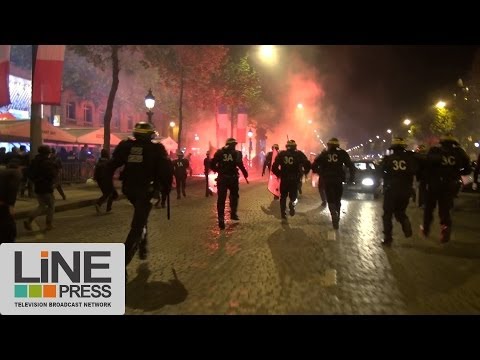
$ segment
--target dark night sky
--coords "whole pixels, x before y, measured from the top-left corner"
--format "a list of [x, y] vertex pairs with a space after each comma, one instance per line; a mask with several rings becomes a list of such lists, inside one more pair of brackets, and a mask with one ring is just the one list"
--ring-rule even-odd
[[[427, 107], [431, 101], [432, 93], [450, 85], [454, 86], [458, 77], [464, 77], [470, 70], [476, 46], [327, 46], [321, 48], [316, 57], [320, 65], [324, 85], [328, 100], [337, 106], [338, 136], [349, 139], [352, 145], [398, 124], [407, 116], [413, 117], [415, 113]], [[352, 133], [352, 124], [356, 125]]]

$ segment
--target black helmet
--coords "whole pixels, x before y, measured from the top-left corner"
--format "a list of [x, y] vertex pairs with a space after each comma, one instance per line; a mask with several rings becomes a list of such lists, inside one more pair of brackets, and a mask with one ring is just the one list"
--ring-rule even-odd
[[332, 137], [329, 141], [328, 139], [327, 145], [339, 146], [340, 144], [339, 140], [337, 139], [339, 138]]
[[226, 146], [232, 145], [236, 145], [237, 143], [236, 139], [234, 138], [228, 138], [226, 141]]
[[297, 147], [297, 145], [295, 141], [296, 140], [288, 140], [286, 144], [286, 148], [289, 149], [293, 149], [294, 151]]
[[155, 131], [153, 127], [150, 123], [146, 122], [138, 122], [135, 126], [133, 130], [133, 134], [135, 138], [146, 138], [151, 139], [155, 136]]

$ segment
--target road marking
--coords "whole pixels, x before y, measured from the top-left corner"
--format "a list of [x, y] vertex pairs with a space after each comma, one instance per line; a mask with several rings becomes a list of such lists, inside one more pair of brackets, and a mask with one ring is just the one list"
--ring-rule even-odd
[[332, 241], [336, 240], [336, 231], [328, 231], [327, 241], [328, 240]]
[[337, 285], [337, 281], [336, 270], [334, 269], [327, 269], [324, 274], [320, 278], [320, 282], [321, 286], [328, 287], [332, 286]]

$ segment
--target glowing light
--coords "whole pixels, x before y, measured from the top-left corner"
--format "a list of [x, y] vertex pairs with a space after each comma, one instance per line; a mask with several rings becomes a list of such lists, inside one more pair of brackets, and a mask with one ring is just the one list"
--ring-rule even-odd
[[276, 62], [276, 58], [277, 58], [276, 54], [276, 50], [275, 46], [271, 45], [261, 45], [259, 48], [259, 58], [266, 63], [268, 63], [272, 64]]
[[175, 123], [174, 121], [171, 121], [169, 124], [170, 127], [174, 128], [176, 124]]
[[475, 142], [474, 145], [476, 148], [480, 147], [480, 144], [477, 142]]
[[406, 119], [403, 121], [404, 125], [409, 126], [411, 124], [411, 120], [410, 119]]
[[312, 124], [313, 121], [310, 119], [308, 120], [308, 124]]
[[391, 134], [393, 132], [391, 131], [393, 130], [389, 129], [388, 128], [387, 133]]
[[196, 133], [194, 137], [195, 141], [199, 141], [199, 137]]
[[249, 138], [252, 138], [253, 137], [253, 133], [251, 129], [250, 128], [247, 134]]
[[155, 98], [152, 93], [152, 91], [153, 90], [149, 89], [148, 93], [145, 98], [145, 103], [146, 107], [150, 110], [154, 108], [155, 102]]
[[303, 109], [304, 107], [302, 103], [298, 103], [297, 105], [297, 109]]
[[446, 102], [440, 100], [440, 101], [437, 102], [435, 106], [437, 107], [435, 108], [441, 109], [445, 108], [446, 104]]

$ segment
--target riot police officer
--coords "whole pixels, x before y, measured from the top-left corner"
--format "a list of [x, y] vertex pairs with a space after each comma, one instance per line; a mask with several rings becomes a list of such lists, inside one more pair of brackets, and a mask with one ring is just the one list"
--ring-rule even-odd
[[339, 227], [341, 200], [343, 193], [343, 183], [345, 180], [345, 173], [343, 168], [344, 164], [349, 170], [349, 182], [354, 182], [355, 168], [347, 152], [339, 147], [339, 140], [336, 138], [331, 138], [327, 143], [327, 150], [321, 153], [314, 161], [313, 165], [322, 175], [322, 179], [324, 183], [328, 206], [331, 214], [332, 224], [334, 229], [338, 229]]
[[289, 205], [289, 212], [290, 216], [295, 216], [295, 207], [297, 202], [299, 177], [310, 172], [310, 163], [305, 154], [297, 149], [297, 143], [293, 140], [288, 140], [286, 146], [286, 150], [280, 152], [275, 159], [271, 169], [274, 174], [280, 179], [280, 206], [282, 219], [286, 219], [286, 199], [288, 194], [290, 200]]
[[383, 217], [384, 238], [383, 245], [390, 245], [393, 240], [392, 235], [393, 226], [392, 221], [393, 214], [397, 221], [401, 224], [404, 235], [408, 238], [412, 236], [412, 227], [406, 212], [411, 194], [411, 189], [413, 185], [413, 178], [418, 170], [418, 163], [414, 153], [406, 150], [407, 144], [403, 138], [395, 137], [392, 141], [390, 149], [394, 152], [390, 155], [386, 156], [381, 163], [381, 168], [384, 181], [384, 201], [383, 208], [384, 212]]
[[217, 184], [218, 193], [217, 206], [218, 221], [220, 229], [225, 229], [224, 215], [227, 190], [230, 191], [229, 199], [230, 203], [230, 218], [233, 220], [239, 220], [237, 212], [239, 193], [239, 179], [238, 168], [241, 170], [246, 180], [248, 177], [248, 173], [242, 161], [242, 152], [235, 150], [237, 142], [233, 137], [226, 140], [226, 145], [221, 149], [217, 150], [211, 162], [211, 170], [218, 173]]
[[445, 135], [440, 138], [440, 146], [432, 147], [427, 154], [425, 166], [426, 180], [427, 189], [426, 194], [423, 224], [421, 227], [422, 234], [427, 238], [430, 233], [430, 229], [433, 218], [433, 212], [438, 201], [441, 229], [441, 242], [446, 244], [450, 239], [452, 223], [450, 211], [453, 207], [453, 202], [456, 192], [457, 180], [460, 176], [470, 173], [470, 161], [468, 156], [465, 152], [459, 145], [458, 141], [451, 135]]
[[181, 191], [185, 198], [186, 196], [186, 191], [185, 193], [187, 175], [187, 171], [190, 167], [189, 160], [184, 158], [184, 155], [182, 151], [177, 151], [177, 159], [173, 161], [174, 173], [175, 179], [176, 181], [177, 199], [181, 199]]
[[169, 163], [167, 152], [163, 144], [152, 142], [155, 132], [151, 124], [144, 122], [140, 122], [135, 125], [133, 132], [133, 138], [121, 141], [114, 151], [112, 157], [106, 165], [106, 171], [109, 181], [109, 191], [113, 191], [113, 174], [118, 167], [125, 166], [121, 176], [123, 181], [122, 186], [122, 191], [135, 208], [130, 231], [125, 242], [125, 265], [128, 265], [139, 247], [139, 259], [147, 259], [147, 220], [152, 207], [151, 200], [154, 194], [162, 188], [170, 191], [173, 178], [172, 169]]

